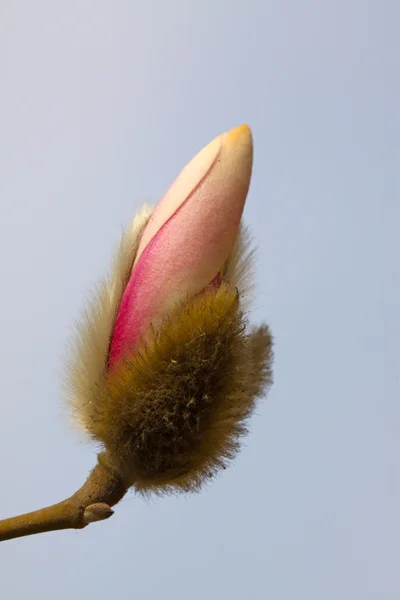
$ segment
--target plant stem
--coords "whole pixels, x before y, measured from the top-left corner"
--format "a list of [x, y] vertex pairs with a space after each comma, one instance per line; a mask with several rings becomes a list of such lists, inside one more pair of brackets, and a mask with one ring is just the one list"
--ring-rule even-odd
[[80, 529], [92, 522], [109, 518], [113, 513], [111, 507], [119, 502], [127, 491], [127, 486], [120, 475], [109, 464], [104, 454], [98, 456], [98, 463], [89, 475], [85, 483], [75, 494], [63, 501], [53, 505], [39, 510], [0, 521], [0, 541], [51, 531], [71, 528]]

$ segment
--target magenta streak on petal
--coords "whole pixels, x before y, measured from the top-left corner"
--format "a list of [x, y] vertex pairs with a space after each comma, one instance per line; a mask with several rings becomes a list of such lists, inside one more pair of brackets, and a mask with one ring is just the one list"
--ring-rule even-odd
[[221, 284], [221, 274], [218, 272], [211, 282], [209, 283], [207, 287], [219, 287]]
[[[126, 351], [135, 348], [140, 340], [140, 336], [144, 328], [149, 325], [147, 315], [149, 307], [142, 300], [140, 312], [136, 310], [136, 300], [141, 287], [146, 284], [151, 277], [151, 271], [152, 263], [157, 260], [159, 241], [165, 229], [198, 190], [214, 167], [220, 155], [220, 148], [209, 168], [186, 198], [160, 228], [146, 246], [134, 268], [121, 300], [115, 323], [110, 345], [107, 368], [110, 372]], [[209, 284], [214, 285], [220, 283], [219, 272]], [[168, 242], [165, 242], [165, 247], [168, 251]], [[171, 289], [171, 295], [175, 291]]]

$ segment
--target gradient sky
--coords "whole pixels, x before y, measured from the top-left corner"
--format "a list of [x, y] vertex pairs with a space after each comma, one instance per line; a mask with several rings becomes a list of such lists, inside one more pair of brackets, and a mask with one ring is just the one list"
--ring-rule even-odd
[[263, 0], [141, 1], [70, 0], [0, 1], [0, 264], [1, 392], [0, 451], [2, 470], [0, 516], [6, 517], [60, 500], [78, 488], [95, 462], [95, 449], [73, 432], [62, 399], [61, 375], [66, 343], [89, 291], [106, 269], [121, 232], [143, 200], [157, 201], [187, 161], [213, 137], [245, 121], [253, 128], [255, 148], [254, 175], [245, 213], [259, 247], [257, 294], [252, 319], [268, 321], [276, 338], [275, 384], [267, 400], [260, 402], [243, 451], [236, 462], [200, 495], [145, 501], [129, 493], [110, 520], [79, 531], [62, 531], [5, 543], [0, 546], [0, 593], [3, 600], [132, 599], [398, 600], [400, 596], [400, 363], [399, 204], [400, 6], [396, 0]]

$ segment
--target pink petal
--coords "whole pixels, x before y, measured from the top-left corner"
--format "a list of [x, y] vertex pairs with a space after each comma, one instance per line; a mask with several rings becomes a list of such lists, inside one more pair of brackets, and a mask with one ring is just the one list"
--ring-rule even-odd
[[188, 164], [157, 206], [142, 238], [131, 277], [124, 293], [116, 320], [109, 355], [109, 368], [119, 359], [127, 347], [134, 348], [151, 323], [155, 322], [183, 299], [192, 297], [201, 291], [216, 278], [223, 268], [235, 242], [250, 182], [252, 163], [252, 136], [248, 125], [243, 125], [216, 138]]

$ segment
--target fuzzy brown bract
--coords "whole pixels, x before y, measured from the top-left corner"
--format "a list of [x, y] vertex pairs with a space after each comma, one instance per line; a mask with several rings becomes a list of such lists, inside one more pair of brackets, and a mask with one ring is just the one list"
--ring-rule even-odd
[[66, 390], [74, 421], [106, 450], [107, 458], [123, 476], [125, 481], [143, 493], [196, 490], [234, 457], [239, 448], [240, 438], [246, 433], [246, 423], [257, 398], [265, 394], [272, 380], [272, 341], [268, 326], [250, 329], [245, 315], [252, 286], [252, 265], [254, 254], [248, 230], [242, 225], [234, 247], [224, 270], [224, 282], [219, 289], [210, 290], [175, 308], [171, 314], [149, 334], [138, 349], [127, 354], [123, 362], [109, 373], [107, 367], [109, 347], [116, 316], [124, 290], [129, 279], [141, 237], [153, 210], [145, 205], [137, 214], [130, 228], [124, 233], [109, 275], [102, 282], [77, 327], [66, 365]]
[[214, 475], [238, 451], [240, 438], [246, 431], [246, 421], [252, 411], [256, 397], [264, 393], [271, 382], [272, 341], [266, 325], [248, 333], [236, 291], [224, 283], [217, 291], [209, 292], [178, 308], [141, 349], [126, 355], [122, 364], [113, 372], [105, 376], [97, 391], [96, 405], [90, 426], [91, 435], [103, 444], [110, 455], [120, 457], [137, 490], [158, 492], [197, 490], [203, 482]]

